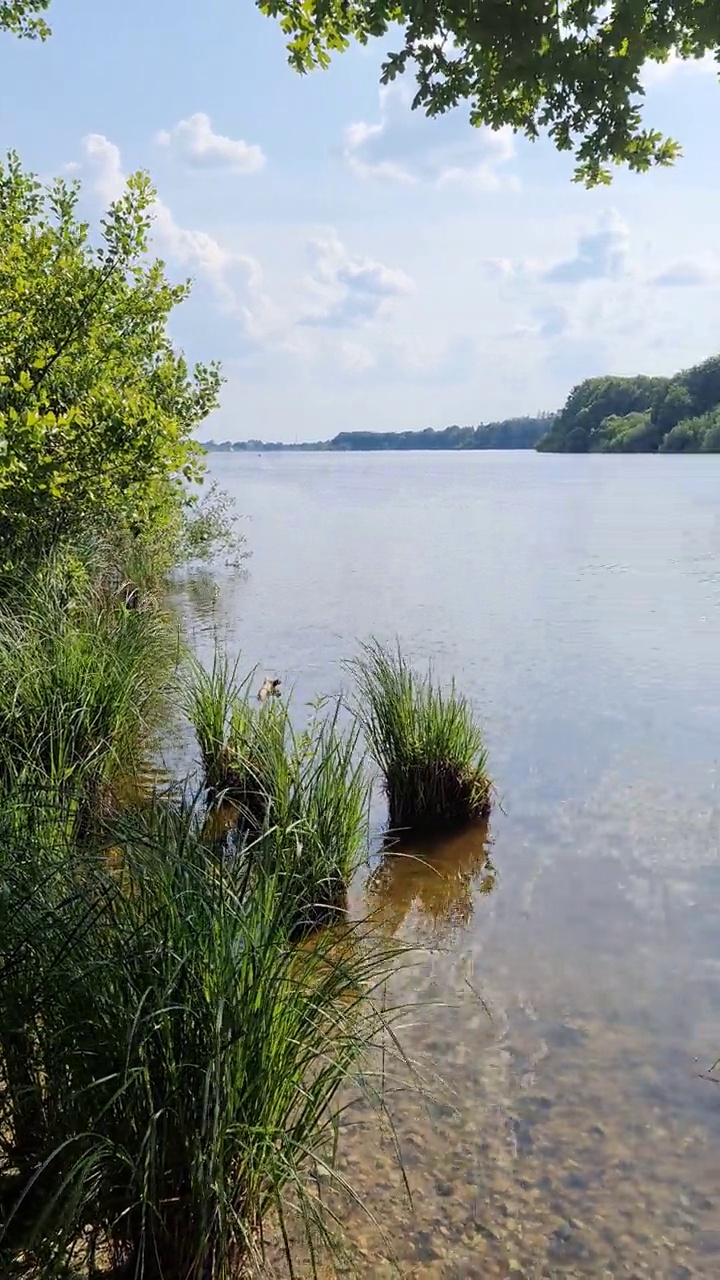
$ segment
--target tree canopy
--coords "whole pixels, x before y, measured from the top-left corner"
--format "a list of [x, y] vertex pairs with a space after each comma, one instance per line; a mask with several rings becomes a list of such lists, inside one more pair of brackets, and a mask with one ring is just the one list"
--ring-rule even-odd
[[0, 31], [4, 30], [16, 35], [45, 38], [50, 34], [50, 29], [43, 16], [50, 6], [50, 0], [0, 0]]
[[406, 72], [414, 78], [414, 106], [434, 116], [467, 102], [473, 125], [509, 126], [533, 139], [547, 132], [558, 149], [575, 153], [577, 179], [592, 184], [609, 180], [609, 165], [623, 162], [636, 171], [671, 162], [679, 152], [679, 145], [643, 123], [641, 71], [646, 61], [665, 62], [672, 55], [690, 59], [720, 50], [720, 4], [704, 0], [525, 0], [340, 0], [256, 0], [264, 13], [279, 19], [288, 41], [290, 64], [301, 73], [325, 65], [354, 39], [365, 45], [373, 37], [389, 37], [397, 46], [383, 61], [381, 78], [384, 85]]
[[589, 379], [575, 387], [539, 446], [542, 451], [578, 452], [720, 452], [720, 357], [713, 357], [672, 377], [602, 377]]
[[0, 170], [0, 545], [8, 561], [58, 537], [74, 537], [98, 524], [135, 533], [177, 524], [185, 502], [185, 480], [199, 478], [199, 447], [191, 435], [216, 404], [221, 375], [215, 365], [188, 368], [183, 356], [173, 349], [165, 329], [170, 311], [188, 295], [188, 284], [170, 285], [159, 262], [146, 258], [155, 194], [145, 174], [130, 177], [125, 194], [108, 209], [97, 244], [78, 213], [79, 186], [59, 181], [44, 189], [12, 153]]
[[[333, 55], [356, 41], [364, 45], [372, 39], [388, 37], [397, 46], [384, 57], [380, 81], [385, 85], [407, 72], [414, 85], [413, 106], [434, 117], [462, 104], [468, 104], [471, 123], [497, 129], [507, 126], [533, 140], [546, 132], [559, 150], [572, 152], [576, 160], [575, 179], [590, 185], [610, 181], [612, 164], [625, 164], [637, 172], [672, 163], [681, 150], [678, 143], [644, 123], [641, 72], [646, 62], [665, 63], [671, 56], [694, 60], [710, 53], [720, 61], [720, 4], [711, 0], [447, 0], [255, 0], [261, 12], [279, 21], [287, 42], [290, 66], [302, 73], [328, 66]], [[50, 33], [44, 17], [51, 0], [0, 0], [0, 30], [43, 38]]]

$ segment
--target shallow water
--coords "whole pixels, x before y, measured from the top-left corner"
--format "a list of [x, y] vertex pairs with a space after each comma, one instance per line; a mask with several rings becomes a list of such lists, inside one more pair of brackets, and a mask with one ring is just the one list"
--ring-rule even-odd
[[401, 997], [417, 1003], [402, 1032], [403, 1045], [431, 1085], [431, 1103], [407, 1092], [392, 1103], [414, 1202], [408, 1206], [391, 1148], [373, 1125], [345, 1135], [343, 1161], [350, 1180], [385, 1230], [385, 1239], [351, 1201], [342, 1210], [352, 1238], [363, 1254], [359, 1276], [389, 1277], [393, 1258], [406, 1277], [720, 1277], [720, 1086], [702, 1077], [720, 1053], [720, 870], [717, 786], [720, 733], [720, 458], [446, 454], [213, 456], [212, 471], [248, 514], [249, 573], [186, 583], [179, 594], [202, 647], [217, 635], [265, 674], [279, 674], [300, 701], [343, 686], [342, 660], [352, 655], [358, 638], [400, 639], [410, 655], [459, 681], [484, 723], [500, 800], [487, 833], [479, 829], [432, 848], [408, 847], [404, 857], [387, 857], [356, 890], [357, 908], [376, 910], [384, 926], [422, 945], [421, 959], [398, 980]]

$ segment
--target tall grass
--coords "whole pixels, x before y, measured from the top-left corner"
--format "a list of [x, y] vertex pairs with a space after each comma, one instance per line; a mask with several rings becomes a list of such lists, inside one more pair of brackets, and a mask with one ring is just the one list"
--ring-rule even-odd
[[[317, 704], [308, 726], [299, 733], [293, 726], [288, 705], [266, 704], [259, 717], [261, 739], [266, 735], [262, 724], [285, 723], [284, 750], [278, 750], [277, 730], [271, 729], [270, 751], [274, 768], [265, 770], [265, 777], [272, 777], [272, 792], [268, 798], [267, 820], [296, 833], [296, 844], [284, 869], [295, 888], [298, 905], [298, 930], [304, 931], [326, 922], [346, 908], [347, 888], [367, 855], [369, 836], [370, 786], [363, 757], [359, 749], [359, 727], [355, 724], [344, 730], [339, 725], [341, 706], [338, 700], [326, 708], [324, 701]], [[261, 774], [265, 758], [261, 747], [259, 755]]]
[[194, 806], [156, 802], [118, 821], [111, 835], [114, 871], [102, 847], [78, 849], [52, 817], [27, 832], [22, 805], [6, 804], [0, 816], [0, 1172], [0, 1261], [4, 1275], [21, 1250], [32, 1257], [41, 1276], [57, 1275], [83, 1238], [132, 1276], [170, 1280], [230, 1280], [263, 1255], [265, 1219], [273, 1213], [285, 1240], [304, 1232], [312, 1250], [330, 1234], [309, 1174], [330, 1173], [347, 1084], [367, 1065], [367, 1052], [385, 1035], [388, 1014], [381, 1011], [380, 992], [396, 953], [360, 933], [322, 934], [309, 946], [293, 946], [297, 902], [292, 878], [283, 873], [298, 833], [273, 827], [236, 857], [219, 858], [203, 843], [200, 818]]
[[237, 799], [244, 790], [244, 779], [240, 752], [244, 743], [246, 722], [249, 718], [248, 690], [252, 672], [240, 686], [237, 681], [237, 661], [232, 667], [227, 656], [216, 648], [211, 669], [207, 670], [200, 662], [193, 662], [186, 687], [184, 708], [195, 732], [199, 748], [205, 783], [209, 793], [225, 792], [228, 797]]
[[399, 650], [389, 650], [374, 640], [363, 646], [359, 657], [350, 664], [359, 694], [358, 713], [369, 749], [383, 776], [391, 828], [429, 828], [487, 817], [491, 806], [491, 784], [487, 769], [487, 755], [481, 731], [466, 699], [457, 692], [454, 681], [446, 692], [433, 681], [431, 673], [418, 677]]
[[296, 832], [293, 848], [284, 845], [285, 873], [291, 877], [297, 896], [300, 928], [323, 922], [344, 905], [347, 887], [367, 851], [369, 820], [369, 785], [359, 747], [359, 728], [356, 723], [344, 730], [340, 724], [340, 703], [318, 702], [305, 729], [296, 730], [289, 703], [274, 698], [255, 706], [249, 695], [252, 673], [240, 684], [225, 655], [216, 655], [211, 671], [196, 667], [191, 677], [187, 707], [196, 731], [208, 791], [234, 805], [241, 828], [250, 839], [274, 826]]
[[90, 792], [101, 793], [118, 777], [134, 768], [160, 722], [179, 652], [179, 636], [156, 609], [130, 609], [98, 572], [78, 558], [56, 552], [36, 567], [0, 597], [0, 788], [14, 778], [23, 777], [37, 786], [74, 784], [82, 774]]

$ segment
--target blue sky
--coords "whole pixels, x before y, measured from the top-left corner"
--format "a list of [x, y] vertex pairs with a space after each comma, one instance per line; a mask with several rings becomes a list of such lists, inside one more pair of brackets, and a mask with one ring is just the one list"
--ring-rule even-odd
[[619, 172], [611, 188], [588, 192], [571, 183], [572, 161], [548, 145], [471, 129], [464, 111], [432, 122], [409, 110], [407, 84], [380, 92], [377, 69], [392, 40], [339, 56], [330, 71], [299, 78], [288, 68], [280, 29], [245, 0], [207, 0], [202, 4], [55, 0], [51, 10], [53, 36], [44, 46], [0, 36], [0, 147], [17, 149], [26, 165], [45, 177], [67, 172], [81, 176], [88, 214], [97, 217], [131, 170], [148, 168], [158, 189], [155, 247], [174, 278], [194, 276], [195, 293], [172, 321], [173, 336], [192, 359], [221, 358], [227, 379], [221, 409], [202, 434], [218, 438], [317, 439], [348, 429], [411, 429], [470, 423], [559, 406], [575, 381], [598, 373], [669, 373], [720, 350], [720, 91], [712, 64], [671, 65], [648, 76], [646, 111], [649, 122], [681, 140], [685, 154], [673, 169], [639, 177]]

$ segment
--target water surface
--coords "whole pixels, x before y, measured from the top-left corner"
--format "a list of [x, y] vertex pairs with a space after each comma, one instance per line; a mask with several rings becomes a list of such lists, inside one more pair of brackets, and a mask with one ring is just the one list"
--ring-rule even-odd
[[358, 638], [401, 639], [410, 656], [458, 679], [483, 721], [500, 798], [489, 828], [383, 862], [358, 891], [361, 907], [378, 910], [384, 926], [423, 946], [422, 960], [400, 981], [418, 1008], [403, 1032], [403, 1044], [437, 1083], [432, 1103], [404, 1094], [393, 1105], [414, 1202], [409, 1208], [391, 1151], [374, 1127], [345, 1136], [343, 1168], [386, 1230], [385, 1240], [352, 1203], [342, 1208], [366, 1277], [390, 1276], [392, 1258], [406, 1277], [714, 1277], [720, 1276], [720, 1087], [701, 1077], [720, 1052], [720, 875], [717, 768], [720, 733], [720, 457], [568, 457], [519, 453], [213, 456], [212, 472], [238, 499], [252, 553], [247, 578], [222, 574], [218, 595], [200, 580], [184, 596], [202, 646], [217, 635], [252, 664], [294, 686], [299, 700], [339, 689]]

